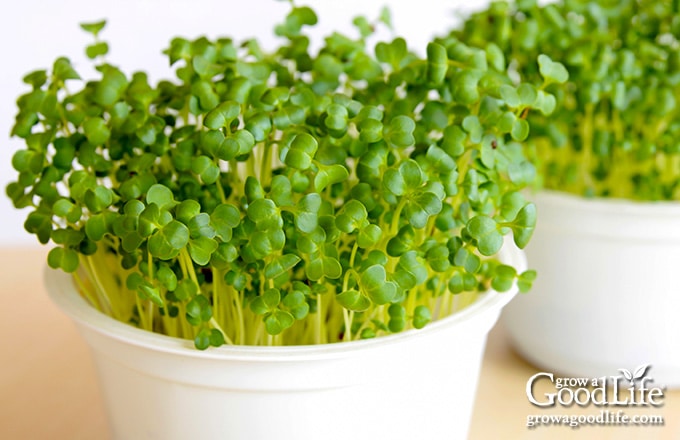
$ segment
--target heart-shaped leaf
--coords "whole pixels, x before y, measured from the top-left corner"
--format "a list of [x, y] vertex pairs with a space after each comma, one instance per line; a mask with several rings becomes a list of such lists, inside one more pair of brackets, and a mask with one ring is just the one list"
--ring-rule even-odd
[[470, 234], [470, 236], [477, 240], [478, 249], [482, 255], [489, 256], [496, 254], [502, 246], [503, 242], [503, 237], [499, 230], [498, 225], [495, 220], [486, 216], [479, 215], [472, 218], [467, 224], [467, 229]]

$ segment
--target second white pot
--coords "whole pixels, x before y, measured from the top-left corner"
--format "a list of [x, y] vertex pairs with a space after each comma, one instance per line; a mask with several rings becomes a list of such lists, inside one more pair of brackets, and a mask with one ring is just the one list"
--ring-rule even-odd
[[618, 374], [618, 369], [633, 369], [641, 365], [651, 364], [649, 376], [654, 378], [657, 384], [680, 388], [680, 318], [680, 203], [642, 203], [602, 199], [592, 200], [560, 193], [544, 191], [535, 196], [539, 219], [532, 241], [526, 250], [529, 266], [539, 272], [531, 293], [519, 297], [505, 309], [502, 318], [514, 345], [520, 353], [533, 363], [550, 371], [581, 377], [598, 377]]
[[[418, 330], [370, 340], [314, 346], [273, 347], [225, 346], [203, 352], [196, 351], [190, 342], [142, 331], [114, 320], [96, 311], [81, 298], [69, 277], [59, 272], [48, 271], [47, 285], [54, 302], [73, 318], [90, 347], [98, 370], [114, 439], [268, 439], [289, 440], [320, 439], [463, 439], [467, 436], [487, 334], [498, 318], [502, 307], [515, 295], [516, 289], [505, 293], [487, 292], [468, 308]], [[526, 265], [523, 254], [513, 248], [504, 250], [503, 259], [522, 271]]]

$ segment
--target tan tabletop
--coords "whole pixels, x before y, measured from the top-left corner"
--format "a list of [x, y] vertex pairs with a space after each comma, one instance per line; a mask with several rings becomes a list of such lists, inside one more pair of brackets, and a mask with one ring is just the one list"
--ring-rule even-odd
[[[95, 376], [95, 372], [86, 347], [70, 321], [50, 303], [44, 290], [42, 276], [46, 249], [28, 248], [0, 249], [0, 440], [51, 440], [108, 439], [105, 415]], [[625, 414], [660, 415], [665, 418], [665, 426], [586, 426], [575, 429], [565, 426], [538, 427], [530, 430], [526, 425], [528, 415], [578, 415], [599, 414], [599, 408], [559, 407], [550, 409], [538, 408], [528, 402], [525, 392], [527, 380], [540, 370], [522, 361], [508, 346], [503, 329], [497, 326], [490, 335], [481, 375], [470, 438], [487, 440], [494, 439], [680, 439], [680, 390], [666, 391], [663, 406], [659, 408], [623, 408]], [[610, 409], [614, 414], [619, 408]]]

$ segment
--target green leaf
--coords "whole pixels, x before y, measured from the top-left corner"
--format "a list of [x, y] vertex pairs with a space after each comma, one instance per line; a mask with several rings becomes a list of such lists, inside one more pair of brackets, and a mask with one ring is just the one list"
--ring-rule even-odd
[[324, 124], [330, 131], [332, 136], [336, 131], [340, 136], [347, 130], [348, 122], [348, 112], [346, 107], [338, 104], [331, 104], [326, 110], [327, 115], [324, 120]]
[[370, 299], [367, 296], [363, 295], [357, 290], [352, 289], [340, 293], [335, 298], [338, 303], [345, 308], [352, 311], [361, 312], [366, 310], [370, 307], [371, 303]]
[[43, 69], [44, 70], [37, 70], [25, 75], [22, 79], [23, 82], [34, 87], [35, 88], [39, 88], [43, 86], [47, 81], [47, 71]]
[[441, 141], [441, 147], [450, 157], [456, 158], [463, 154], [465, 150], [465, 145], [464, 143], [467, 137], [466, 133], [457, 125], [449, 125], [444, 130], [443, 137]]
[[216, 130], [225, 127], [229, 127], [234, 119], [238, 117], [241, 111], [241, 108], [240, 104], [234, 101], [225, 101], [206, 114], [204, 121], [204, 125], [212, 130]]
[[400, 257], [398, 265], [398, 273], [400, 272], [408, 275], [409, 279], [409, 287], [402, 285], [403, 288], [409, 289], [422, 284], [426, 281], [429, 275], [429, 271], [423, 259], [418, 254], [416, 251], [412, 250], [405, 253]]
[[261, 295], [254, 298], [250, 303], [250, 307], [251, 311], [256, 314], [261, 315], [265, 314], [274, 309], [278, 306], [281, 300], [280, 290], [273, 288], [267, 290]]
[[108, 231], [109, 227], [108, 220], [106, 213], [91, 215], [87, 222], [85, 224], [85, 231], [86, 235], [90, 240], [97, 241], [101, 240]]
[[425, 258], [433, 271], [438, 272], [444, 272], [448, 270], [450, 266], [449, 257], [449, 251], [445, 244], [438, 244], [430, 248], [426, 253]]
[[423, 305], [418, 305], [414, 310], [413, 320], [413, 324], [414, 328], [419, 329], [423, 328], [426, 325], [432, 320], [432, 316], [431, 312], [427, 306]]
[[102, 20], [100, 21], [89, 23], [80, 23], [80, 27], [85, 31], [95, 36], [96, 37], [99, 33], [106, 25], [107, 21], [106, 20]]
[[190, 236], [189, 229], [179, 221], [173, 220], [162, 228], [149, 238], [148, 244], [150, 253], [154, 256], [162, 260], [168, 260], [176, 257], [179, 253], [189, 242]]
[[406, 314], [406, 310], [402, 305], [398, 304], [391, 304], [388, 309], [388, 313], [390, 317], [388, 324], [388, 328], [392, 333], [396, 333], [401, 331], [405, 329], [407, 323]]
[[505, 265], [500, 265], [496, 267], [494, 276], [492, 279], [492, 284], [493, 289], [499, 292], [503, 292], [507, 291], [511, 289], [515, 280], [517, 273], [513, 267]]
[[220, 102], [220, 98], [215, 92], [212, 83], [206, 80], [200, 80], [202, 81], [197, 81], [192, 84], [191, 91], [192, 95], [198, 100], [198, 111], [209, 111], [218, 106]]
[[465, 248], [460, 248], [456, 253], [454, 257], [454, 263], [456, 266], [463, 267], [468, 273], [473, 274], [477, 272], [481, 266], [481, 259], [476, 255], [471, 252]]
[[220, 173], [220, 169], [211, 158], [207, 156], [201, 155], [202, 156], [195, 157], [192, 161], [192, 171], [196, 174], [200, 176], [202, 181], [207, 184], [212, 184], [216, 182], [219, 177]]
[[473, 143], [477, 143], [481, 142], [483, 135], [483, 128], [480, 122], [478, 117], [474, 115], [470, 115], [465, 117], [462, 122], [462, 126], [465, 131], [469, 134], [470, 139]]
[[230, 204], [219, 204], [210, 216], [211, 224], [215, 231], [217, 236], [224, 242], [230, 241], [232, 236], [232, 230], [238, 226], [241, 222], [240, 211], [234, 206]]
[[69, 59], [64, 57], [60, 57], [54, 62], [53, 67], [53, 76], [57, 79], [63, 81], [74, 79], [81, 79], [77, 72], [73, 68], [71, 63]]
[[273, 335], [277, 335], [294, 324], [295, 320], [292, 314], [286, 311], [281, 310], [277, 309], [272, 312], [264, 317], [264, 321], [266, 330], [269, 334]]
[[244, 187], [244, 192], [248, 203], [251, 203], [258, 199], [262, 199], [265, 197], [265, 193], [259, 181], [253, 176], [247, 176]]
[[315, 154], [318, 148], [318, 142], [314, 137], [306, 133], [300, 133], [294, 138], [286, 155], [284, 160], [285, 164], [295, 169], [304, 170], [308, 169], [311, 165]]
[[521, 250], [527, 245], [530, 240], [536, 225], [536, 217], [537, 213], [536, 206], [532, 203], [527, 203], [519, 212], [516, 217], [509, 225], [513, 232], [514, 240], [515, 243]]
[[289, 310], [296, 320], [301, 320], [305, 318], [309, 313], [310, 307], [306, 300], [305, 292], [298, 290], [291, 291], [283, 298], [282, 303]]
[[400, 115], [393, 118], [390, 122], [385, 138], [393, 145], [398, 148], [406, 148], [414, 145], [415, 139], [413, 132], [415, 131], [416, 125], [412, 118], [404, 115]]
[[497, 124], [498, 129], [503, 133], [511, 133], [515, 127], [515, 123], [518, 118], [512, 111], [508, 111], [503, 113], [503, 114], [498, 121]]
[[19, 150], [14, 153], [11, 161], [13, 168], [20, 173], [25, 172], [30, 172], [34, 174], [39, 174], [42, 170], [44, 156], [32, 150]]
[[75, 272], [79, 266], [79, 260], [78, 253], [72, 249], [60, 247], [54, 247], [48, 254], [47, 261], [49, 266], [55, 269], [59, 269], [59, 268], [68, 273]]
[[174, 291], [178, 285], [178, 280], [176, 275], [174, 271], [167, 266], [163, 265], [156, 271], [155, 276], [163, 286], [170, 291]]
[[277, 175], [272, 178], [270, 196], [277, 206], [281, 207], [285, 206], [287, 207], [295, 205], [292, 198], [292, 185], [288, 177], [281, 175]]
[[143, 237], [147, 237], [151, 235], [159, 227], [160, 219], [161, 215], [160, 210], [156, 204], [149, 204], [140, 215], [138, 220], [138, 224], [137, 231]]
[[427, 55], [427, 78], [428, 82], [434, 85], [439, 85], [444, 81], [448, 68], [448, 59], [446, 49], [444, 46], [433, 42], [429, 42], [426, 49]]
[[498, 45], [492, 42], [488, 42], [485, 50], [488, 62], [496, 71], [500, 72], [504, 72], [506, 69], [506, 63], [505, 56], [502, 50]]
[[83, 124], [83, 130], [85, 135], [90, 143], [96, 146], [104, 144], [109, 140], [111, 133], [105, 121], [99, 117], [87, 118]]
[[397, 169], [391, 168], [386, 170], [383, 176], [383, 187], [389, 191], [393, 194], [397, 196], [403, 196], [406, 192], [406, 182], [405, 182], [402, 174]]
[[194, 339], [194, 346], [199, 350], [206, 350], [210, 345], [210, 332], [208, 328], [202, 328], [196, 335]]
[[199, 291], [198, 287], [194, 281], [188, 278], [180, 280], [174, 292], [175, 297], [180, 301], [184, 301], [197, 295]]
[[302, 7], [294, 7], [287, 16], [284, 23], [276, 26], [275, 31], [276, 35], [288, 37], [294, 37], [299, 35], [303, 26], [310, 26], [316, 24], [318, 19], [314, 10], [309, 7], [306, 6]]
[[544, 91], [540, 90], [538, 93], [537, 99], [534, 105], [542, 114], [547, 116], [553, 113], [557, 105], [556, 99], [554, 95], [545, 93]]
[[230, 263], [233, 263], [239, 256], [239, 251], [232, 243], [219, 243], [217, 249], [212, 253], [210, 264], [215, 267], [219, 269], [226, 269], [230, 267]]
[[544, 54], [540, 54], [538, 57], [539, 70], [541, 75], [547, 83], [553, 82], [561, 84], [566, 82], [569, 78], [569, 73], [563, 64], [554, 61], [548, 56]]
[[200, 213], [190, 219], [188, 223], [186, 223], [190, 231], [191, 238], [205, 237], [211, 239], [216, 236], [216, 231], [212, 228], [210, 216], [206, 213]]
[[55, 215], [64, 218], [71, 223], [75, 223], [80, 219], [82, 214], [82, 210], [79, 206], [74, 204], [67, 199], [62, 198], [55, 202], [52, 209]]
[[508, 175], [511, 181], [516, 184], [521, 186], [525, 186], [534, 182], [534, 180], [536, 177], [536, 169], [534, 165], [527, 161], [518, 162], [512, 163], [508, 166]]
[[339, 164], [334, 164], [334, 165], [321, 167], [314, 179], [314, 187], [316, 192], [321, 192], [328, 186], [345, 181], [349, 177], [349, 173], [346, 167]]
[[247, 215], [249, 219], [255, 222], [256, 226], [259, 231], [265, 231], [275, 229], [280, 229], [283, 225], [283, 221], [280, 214], [279, 209], [271, 199], [256, 199], [248, 206]]
[[94, 59], [99, 56], [103, 56], [107, 54], [109, 50], [109, 45], [105, 42], [97, 42], [86, 47], [86, 56], [90, 59]]
[[525, 106], [530, 107], [534, 105], [538, 97], [538, 90], [533, 84], [523, 83], [518, 86], [517, 91], [519, 95], [522, 105]]
[[294, 254], [286, 254], [268, 263], [265, 268], [265, 277], [268, 279], [273, 279], [278, 277], [291, 270], [302, 259]]
[[86, 190], [84, 197], [84, 201], [89, 211], [93, 213], [97, 213], [102, 211], [109, 207], [113, 202], [113, 193], [110, 189], [98, 184], [95, 188]]
[[201, 294], [200, 294], [193, 297], [190, 302], [186, 306], [186, 312], [187, 318], [194, 326], [202, 322], [209, 322], [213, 315], [212, 308], [208, 299], [208, 298]]
[[71, 247], [75, 249], [75, 247], [81, 245], [84, 239], [82, 231], [76, 230], [72, 228], [68, 227], [61, 229], [55, 229], [52, 233], [52, 240], [57, 244], [63, 245], [66, 247]]
[[405, 184], [408, 189], [416, 189], [420, 187], [425, 182], [426, 178], [419, 164], [415, 160], [411, 159], [406, 159], [400, 163], [399, 168], [399, 172], [402, 176]]
[[297, 206], [297, 211], [295, 215], [295, 226], [301, 231], [305, 233], [310, 233], [316, 229], [318, 225], [318, 212], [321, 206], [322, 200], [319, 194], [315, 193], [310, 193], [301, 198]]
[[199, 265], [204, 266], [208, 264], [211, 258], [212, 254], [218, 248], [218, 243], [214, 240], [204, 236], [198, 238], [189, 240], [188, 247], [189, 253], [193, 261]]
[[200, 77], [209, 80], [220, 73], [221, 73], [221, 66], [216, 64], [211, 60], [210, 56], [206, 54], [206, 56], [200, 54], [196, 54], [191, 61], [191, 65], [194, 70], [198, 75]]
[[513, 139], [520, 142], [526, 140], [529, 134], [529, 125], [527, 121], [523, 119], [516, 119], [513, 123], [511, 131], [511, 135]]
[[472, 105], [480, 100], [479, 83], [483, 75], [483, 71], [474, 69], [473, 70], [468, 69], [464, 70], [461, 70], [454, 75], [450, 82], [451, 84], [451, 91], [455, 101], [463, 105], [468, 106]]
[[500, 208], [500, 212], [503, 218], [509, 221], [514, 219], [522, 208], [526, 203], [525, 199], [521, 192], [516, 191], [512, 191], [507, 193], [503, 195], [501, 204]]
[[210, 345], [214, 347], [218, 347], [224, 345], [225, 343], [225, 338], [221, 331], [217, 329], [211, 329], [210, 334]]
[[312, 259], [306, 267], [306, 272], [309, 279], [313, 281], [318, 281], [324, 277], [331, 279], [339, 279], [342, 275], [342, 267], [339, 261], [334, 258], [326, 256]]
[[504, 84], [499, 87], [499, 91], [502, 99], [505, 101], [508, 106], [512, 108], [516, 108], [520, 106], [521, 102], [520, 96], [515, 87], [510, 85]]
[[[125, 75], [118, 69], [108, 66], [104, 71], [101, 81], [95, 83], [93, 99], [96, 103], [105, 107], [115, 107], [115, 105], [122, 97], [128, 85], [128, 81]], [[122, 108], [119, 106], [118, 111]]]
[[373, 224], [369, 224], [362, 228], [359, 232], [357, 239], [357, 245], [361, 248], [367, 248], [371, 247], [375, 245], [379, 242], [382, 237], [382, 232], [381, 228], [377, 225]]
[[531, 289], [532, 285], [535, 280], [537, 276], [537, 272], [534, 270], [528, 270], [519, 275], [517, 282], [518, 288], [521, 293], [526, 293]]
[[[443, 173], [447, 173], [455, 170], [457, 166], [453, 158], [442, 149], [434, 145], [433, 145], [428, 148], [426, 155], [429, 163], [434, 167], [437, 172]], [[420, 185], [416, 185], [411, 187], [414, 188]], [[422, 180], [422, 173], [421, 178]]]
[[349, 234], [358, 229], [362, 228], [367, 220], [368, 213], [364, 205], [357, 200], [353, 199], [345, 204], [336, 217], [335, 224], [339, 230]]
[[147, 204], [155, 203], [161, 210], [166, 210], [171, 208], [178, 204], [174, 199], [173, 193], [170, 189], [163, 185], [159, 184], [153, 184], [149, 189], [146, 196], [146, 200]]
[[421, 229], [425, 227], [429, 218], [434, 215], [438, 214], [442, 208], [442, 201], [434, 193], [425, 191], [417, 194], [408, 200], [410, 201], [405, 205], [404, 212], [408, 220], [413, 227], [417, 229]]
[[383, 23], [391, 30], [392, 28], [392, 22], [391, 13], [389, 7], [385, 6], [383, 6], [380, 13], [379, 20]]
[[461, 293], [465, 290], [464, 280], [463, 276], [460, 272], [456, 271], [449, 279], [448, 284], [448, 289], [452, 294], [456, 294]]
[[360, 135], [360, 141], [367, 143], [372, 143], [380, 141], [383, 137], [383, 125], [381, 121], [371, 118], [366, 118], [359, 123], [358, 127]]
[[253, 136], [256, 142], [260, 142], [264, 141], [272, 129], [272, 123], [270, 118], [267, 113], [262, 112], [260, 113], [256, 113], [248, 118], [245, 124], [245, 129], [250, 132]]
[[503, 237], [498, 228], [496, 221], [489, 217], [481, 215], [479, 215], [472, 218], [467, 224], [467, 229], [470, 234], [477, 242], [477, 247], [482, 255], [489, 256], [496, 254], [502, 246], [503, 242]]
[[382, 265], [376, 264], [369, 267], [360, 274], [360, 285], [374, 303], [379, 305], [389, 303], [396, 297], [397, 293], [396, 283], [386, 280], [386, 270]]
[[191, 219], [200, 214], [201, 206], [197, 201], [193, 200], [185, 200], [178, 204], [175, 211], [176, 219], [180, 221], [185, 224], [188, 224], [191, 220]]
[[282, 229], [273, 229], [265, 231], [260, 231], [259, 233], [255, 234], [250, 237], [250, 243], [255, 254], [256, 258], [260, 259], [272, 254], [282, 249], [285, 243], [285, 235]]

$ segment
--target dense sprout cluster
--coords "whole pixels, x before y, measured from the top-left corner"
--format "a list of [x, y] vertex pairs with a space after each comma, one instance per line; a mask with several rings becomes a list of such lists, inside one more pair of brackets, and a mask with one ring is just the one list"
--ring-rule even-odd
[[675, 200], [680, 199], [680, 10], [678, 1], [633, 0], [607, 1], [563, 0], [540, 6], [533, 0], [522, 0], [514, 3], [495, 2], [486, 10], [471, 16], [455, 36], [472, 45], [486, 45], [491, 40], [500, 47], [509, 62], [509, 67], [520, 73], [528, 81], [540, 81], [535, 58], [543, 52], [566, 65], [570, 78], [565, 84], [548, 88], [557, 97], [557, 109], [550, 119], [534, 112], [529, 118], [532, 128], [532, 141], [544, 186], [588, 196], [618, 197], [645, 200]]
[[334, 32], [315, 55], [301, 29], [318, 21], [312, 9], [296, 6], [276, 31], [283, 42], [277, 50], [266, 53], [253, 40], [237, 45], [230, 39], [174, 39], [166, 52], [178, 78], [151, 86], [143, 72], [127, 75], [102, 59], [109, 47], [97, 37], [104, 23], [83, 26], [96, 37], [88, 52], [102, 75], [75, 92], [64, 87], [80, 78], [66, 58], [57, 59], [50, 72], [36, 71], [24, 79], [33, 89], [21, 97], [13, 134], [24, 139], [27, 147], [16, 153], [12, 162], [20, 177], [6, 189], [17, 207], [31, 207], [24, 227], [43, 243], [56, 242], [48, 257], [49, 265], [72, 273], [90, 302], [106, 313], [146, 329], [194, 340], [198, 348], [228, 344], [304, 344], [354, 340], [416, 328], [471, 303], [481, 289], [508, 290], [515, 282], [525, 291], [535, 276], [492, 259], [509, 233], [521, 248], [528, 242], [535, 224], [535, 208], [519, 193], [536, 175], [521, 147], [530, 130], [524, 117], [531, 107], [548, 114], [555, 99], [530, 85], [511, 83], [499, 48], [476, 49], [449, 38], [428, 45], [426, 59], [413, 55], [402, 38], [380, 43], [370, 52], [365, 41], [375, 25], [362, 18], [355, 21], [360, 37], [353, 39]]

